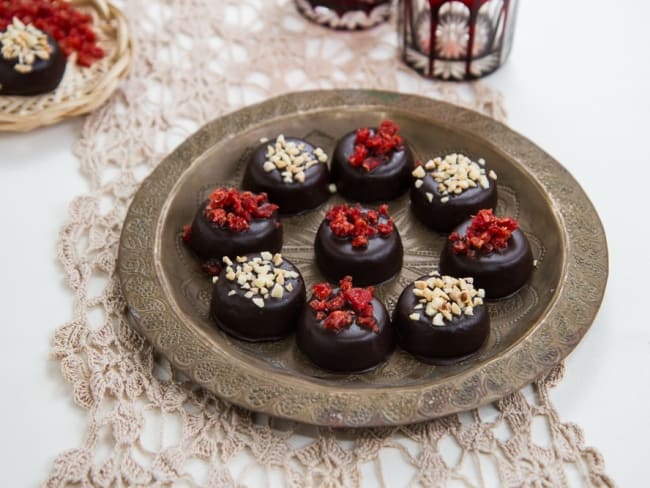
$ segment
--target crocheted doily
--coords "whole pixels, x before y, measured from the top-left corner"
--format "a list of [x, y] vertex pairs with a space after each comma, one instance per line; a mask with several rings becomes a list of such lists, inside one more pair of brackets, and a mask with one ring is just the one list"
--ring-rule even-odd
[[[585, 446], [580, 427], [562, 422], [549, 399], [549, 389], [562, 378], [562, 365], [528, 388], [481, 409], [424, 423], [398, 427], [335, 431], [270, 419], [233, 406], [194, 385], [155, 354], [150, 345], [126, 324], [115, 266], [120, 231], [127, 207], [144, 176], [177, 144], [206, 121], [250, 103], [289, 91], [317, 88], [376, 88], [412, 92], [466, 105], [503, 121], [505, 115], [500, 94], [479, 83], [466, 85], [436, 83], [419, 77], [397, 58], [395, 27], [389, 23], [364, 32], [334, 32], [303, 19], [289, 0], [132, 0], [123, 3], [138, 52], [132, 73], [109, 101], [87, 119], [75, 150], [92, 190], [71, 202], [69, 218], [61, 230], [58, 250], [75, 303], [71, 321], [57, 328], [52, 343], [52, 356], [60, 362], [63, 376], [71, 385], [75, 403], [87, 410], [87, 431], [82, 444], [57, 456], [46, 486], [255, 486], [279, 481], [295, 487], [325, 486], [350, 487], [375, 477], [381, 484], [400, 468], [400, 485], [445, 486], [455, 481], [464, 486], [484, 486], [484, 480], [498, 476], [502, 486], [558, 487], [574, 479], [596, 486], [612, 486], [599, 452]], [[546, 426], [545, 435], [539, 436], [535, 427], [540, 419]], [[104, 285], [99, 295], [90, 294], [99, 279]]]

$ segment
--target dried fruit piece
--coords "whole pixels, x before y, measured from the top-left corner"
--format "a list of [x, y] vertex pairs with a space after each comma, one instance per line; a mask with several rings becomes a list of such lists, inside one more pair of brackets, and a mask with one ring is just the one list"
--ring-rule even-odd
[[92, 27], [93, 20], [91, 16], [75, 9], [70, 2], [61, 0], [6, 0], [0, 3], [0, 31], [4, 31], [14, 18], [18, 18], [23, 23], [30, 24], [53, 37], [58, 43], [66, 57], [75, 52], [77, 56], [76, 61], [78, 65], [87, 67], [105, 56], [104, 50], [97, 45], [97, 37]]
[[470, 226], [466, 230], [465, 236], [461, 236], [458, 232], [452, 232], [449, 237], [452, 244], [452, 251], [456, 254], [465, 254], [469, 256], [473, 256], [479, 251], [484, 254], [488, 254], [496, 250], [505, 249], [512, 234], [518, 227], [518, 223], [515, 219], [507, 217], [501, 218], [494, 215], [492, 209], [482, 209], [472, 219]]
[[348, 159], [349, 164], [355, 167], [360, 167], [369, 173], [389, 160], [391, 152], [402, 147], [403, 143], [402, 137], [398, 135], [398, 126], [390, 120], [383, 120], [376, 131], [368, 128], [361, 128], [357, 130], [354, 150]]
[[204, 215], [212, 222], [222, 227], [238, 232], [248, 230], [250, 221], [255, 218], [270, 218], [278, 208], [276, 204], [269, 203], [266, 193], [255, 194], [249, 191], [241, 192], [233, 188], [216, 188], [208, 198], [208, 202], [204, 211]]
[[378, 333], [378, 326], [375, 318], [372, 302], [374, 298], [374, 287], [353, 287], [351, 276], [347, 276], [340, 281], [337, 293], [332, 296], [333, 291], [330, 285], [326, 283], [316, 284], [312, 288], [316, 299], [310, 301], [309, 306], [316, 312], [316, 318], [322, 321], [325, 328], [337, 331], [350, 326], [355, 321], [360, 326]]
[[364, 210], [359, 205], [351, 206], [343, 204], [334, 207], [328, 211], [325, 218], [329, 223], [329, 227], [336, 236], [341, 237], [352, 237], [352, 246], [356, 248], [362, 248], [368, 246], [368, 238], [378, 235], [386, 237], [394, 231], [394, 222], [388, 215], [388, 206], [384, 204], [380, 206], [377, 210]]

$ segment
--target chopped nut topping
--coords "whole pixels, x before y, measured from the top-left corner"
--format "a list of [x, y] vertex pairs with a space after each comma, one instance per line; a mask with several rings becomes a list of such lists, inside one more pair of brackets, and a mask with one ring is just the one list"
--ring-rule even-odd
[[44, 60], [49, 60], [53, 48], [49, 45], [47, 35], [42, 31], [38, 29], [31, 24], [26, 25], [14, 16], [12, 23], [8, 25], [6, 30], [0, 34], [1, 54], [5, 60], [12, 60], [17, 59], [17, 63], [14, 66], [14, 70], [22, 74], [30, 73], [37, 58]]
[[452, 321], [454, 316], [474, 315], [474, 307], [483, 304], [484, 290], [474, 288], [472, 278], [455, 278], [447, 275], [441, 276], [435, 271], [427, 280], [419, 280], [414, 282], [413, 294], [418, 298], [418, 302], [414, 307], [414, 311], [408, 316], [412, 320], [420, 320], [421, 314], [415, 311], [424, 309], [425, 316], [431, 318], [432, 325], [443, 326]]
[[[498, 175], [491, 169], [487, 175], [484, 166], [486, 160], [480, 159], [476, 163], [463, 154], [452, 153], [443, 158], [437, 157], [424, 163], [420, 163], [412, 172], [412, 176], [416, 178], [414, 184], [416, 188], [421, 188], [424, 183], [424, 178], [428, 175], [436, 182], [438, 191], [441, 195], [440, 203], [448, 203], [450, 195], [457, 195], [468, 189], [479, 186], [484, 189], [488, 189], [490, 185], [489, 179], [496, 180]], [[428, 191], [426, 195], [430, 203], [433, 199], [433, 194], [430, 199]]]
[[[236, 256], [237, 266], [227, 256], [222, 259], [226, 266], [225, 279], [236, 283], [241, 290], [246, 290], [243, 296], [251, 300], [260, 308], [264, 307], [264, 300], [269, 298], [280, 299], [284, 297], [284, 290], [291, 293], [293, 286], [289, 280], [295, 280], [300, 277], [298, 272], [285, 269], [280, 267], [284, 262], [281, 253], [274, 254], [265, 251], [250, 259], [245, 256]], [[229, 296], [235, 295], [237, 291], [233, 290], [228, 293]]]
[[264, 172], [280, 171], [283, 182], [290, 184], [295, 182], [304, 183], [306, 176], [306, 171], [313, 166], [323, 163], [327, 163], [328, 157], [321, 148], [318, 147], [312, 152], [305, 150], [305, 144], [287, 141], [282, 133], [275, 139], [274, 144], [268, 144], [266, 155], [267, 159], [263, 165]]

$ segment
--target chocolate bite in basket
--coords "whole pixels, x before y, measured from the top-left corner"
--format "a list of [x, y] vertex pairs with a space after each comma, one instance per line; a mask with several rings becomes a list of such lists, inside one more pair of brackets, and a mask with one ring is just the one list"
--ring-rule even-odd
[[66, 59], [60, 47], [54, 38], [30, 24], [24, 24], [18, 18], [14, 18], [4, 31], [0, 33], [0, 95], [35, 95], [50, 92], [58, 86], [64, 74], [66, 65]]
[[374, 289], [354, 287], [350, 276], [341, 279], [338, 289], [325, 282], [313, 286], [313, 295], [301, 314], [296, 332], [296, 345], [314, 364], [328, 370], [338, 372], [361, 372], [375, 367], [387, 359], [395, 348], [395, 338], [388, 314], [383, 304], [374, 297]]
[[319, 269], [328, 280], [335, 282], [348, 275], [352, 276], [356, 283], [363, 286], [380, 283], [391, 278], [400, 271], [403, 260], [403, 248], [400, 236], [388, 211], [388, 205], [384, 204], [375, 209], [352, 205], [343, 204], [331, 208], [327, 213], [317, 232], [315, 243], [315, 258]]
[[183, 240], [199, 259], [208, 264], [207, 268], [212, 268], [211, 263], [215, 264], [215, 270], [219, 268], [222, 256], [231, 257], [264, 251], [275, 253], [280, 251], [283, 243], [283, 231], [278, 215], [278, 205], [269, 202], [267, 195], [263, 193], [257, 194], [247, 191], [241, 192], [233, 188], [216, 188], [199, 208], [191, 225], [184, 227]]
[[331, 170], [332, 179], [336, 184], [338, 193], [350, 199], [361, 202], [376, 202], [394, 199], [403, 194], [409, 188], [413, 166], [413, 158], [411, 152], [398, 132], [398, 128], [391, 120], [385, 120], [376, 128], [361, 128], [346, 135], [339, 141], [334, 153]]
[[219, 328], [240, 339], [254, 342], [276, 340], [285, 337], [294, 331], [299, 317], [305, 305], [306, 294], [304, 282], [299, 270], [279, 253], [262, 252], [235, 257], [233, 261], [227, 257], [223, 258], [223, 267], [214, 285], [210, 309], [212, 317]]
[[410, 191], [411, 207], [414, 215], [423, 223], [432, 229], [441, 232], [448, 232], [456, 226], [482, 209], [495, 208], [497, 203], [496, 172], [486, 169], [484, 160], [473, 161], [465, 155], [454, 153], [441, 157], [437, 157], [424, 163], [416, 163], [416, 167], [412, 172], [413, 183]]
[[294, 214], [313, 209], [325, 202], [330, 197], [329, 184], [328, 156], [321, 148], [315, 147], [305, 140], [293, 137], [285, 137], [281, 134], [273, 140], [261, 143], [253, 153], [246, 168], [242, 185], [244, 189], [256, 192], [264, 192], [268, 194], [270, 200], [279, 205], [279, 211], [283, 214]]
[[472, 278], [456, 278], [436, 273], [421, 277], [405, 288], [398, 300], [393, 316], [393, 322], [398, 338], [398, 342], [403, 349], [426, 361], [446, 361], [463, 358], [477, 351], [489, 336], [490, 320], [484, 301], [485, 291], [474, 287]]
[[518, 222], [513, 218], [495, 216], [490, 208], [478, 211], [477, 215], [456, 227], [449, 237], [442, 251], [440, 261], [440, 272], [448, 275], [473, 277], [475, 286], [484, 288], [488, 299], [494, 299], [511, 295], [526, 283], [533, 271], [534, 262], [530, 245], [525, 235], [519, 228]]

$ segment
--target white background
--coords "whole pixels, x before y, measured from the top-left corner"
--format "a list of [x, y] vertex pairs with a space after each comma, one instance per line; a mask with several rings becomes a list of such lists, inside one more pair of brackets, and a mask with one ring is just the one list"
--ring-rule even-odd
[[[606, 227], [610, 256], [610, 277], [602, 308], [588, 335], [567, 360], [567, 375], [552, 395], [563, 420], [575, 422], [584, 428], [587, 445], [595, 446], [604, 455], [607, 471], [620, 486], [646, 486], [650, 475], [647, 444], [650, 433], [650, 322], [647, 318], [650, 230], [650, 125], [647, 120], [650, 113], [650, 3], [630, 0], [581, 2], [561, 0], [523, 1], [520, 8], [514, 47], [509, 63], [485, 81], [503, 92], [509, 114], [509, 124], [562, 162], [574, 175], [594, 203]], [[0, 135], [0, 301], [2, 313], [0, 332], [0, 486], [35, 486], [45, 478], [57, 453], [81, 445], [85, 430], [85, 412], [73, 404], [70, 386], [62, 380], [57, 363], [48, 359], [50, 337], [54, 329], [71, 318], [73, 298], [64, 283], [64, 275], [56, 255], [57, 232], [66, 219], [68, 202], [89, 189], [70, 148], [80, 133], [81, 119], [25, 134]]]

